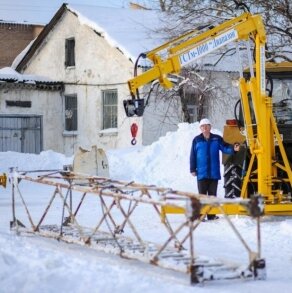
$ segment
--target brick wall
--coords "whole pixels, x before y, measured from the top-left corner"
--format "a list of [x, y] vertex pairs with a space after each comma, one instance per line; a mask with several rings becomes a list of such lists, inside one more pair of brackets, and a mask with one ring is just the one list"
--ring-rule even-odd
[[40, 33], [43, 27], [38, 25], [21, 24], [9, 23], [0, 23], [0, 68], [12, 66], [11, 65], [16, 56]]

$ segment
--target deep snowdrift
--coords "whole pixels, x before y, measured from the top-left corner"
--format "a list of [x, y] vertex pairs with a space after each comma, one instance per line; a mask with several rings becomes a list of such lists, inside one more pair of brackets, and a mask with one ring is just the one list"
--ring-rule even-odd
[[[262, 221], [262, 256], [266, 259], [267, 267], [267, 281], [262, 281], [239, 280], [233, 281], [208, 282], [204, 287], [190, 287], [188, 277], [134, 261], [126, 260], [89, 249], [75, 245], [67, 245], [58, 241], [32, 237], [19, 236], [9, 231], [9, 222], [12, 218], [11, 213], [11, 189], [9, 184], [6, 189], [0, 188], [0, 270], [1, 292], [142, 292], [200, 292], [276, 292], [287, 293], [291, 291], [292, 279], [292, 219], [288, 217], [264, 217]], [[107, 152], [110, 166], [110, 173], [112, 178], [135, 181], [189, 191], [196, 191], [196, 181], [189, 173], [189, 151], [192, 139], [199, 131], [197, 123], [194, 124], [180, 124], [178, 131], [168, 134], [157, 142], [148, 147], [136, 147], [120, 150], [112, 150]], [[214, 251], [223, 256], [235, 255], [239, 259], [247, 257], [247, 253], [226, 224], [224, 219], [213, 222], [204, 222], [195, 236], [199, 254], [202, 250], [205, 253]], [[51, 151], [46, 151], [39, 155], [23, 154], [12, 152], [0, 153], [0, 172], [7, 172], [9, 167], [16, 166], [21, 170], [60, 169], [65, 165], [71, 163], [73, 158], [69, 158]], [[254, 221], [247, 217], [232, 217], [232, 219], [246, 237], [251, 240], [255, 238], [254, 231]], [[41, 195], [37, 187], [29, 189], [29, 195], [37, 208], [40, 203]], [[143, 222], [146, 228], [152, 228], [159, 236], [159, 231], [155, 231], [152, 220], [148, 219]], [[174, 216], [174, 221], [180, 221], [180, 216]], [[223, 196], [222, 184], [218, 192]]]

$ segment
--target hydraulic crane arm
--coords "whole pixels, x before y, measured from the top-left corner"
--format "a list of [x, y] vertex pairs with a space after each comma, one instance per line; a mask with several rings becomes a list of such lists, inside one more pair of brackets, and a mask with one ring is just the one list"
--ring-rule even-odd
[[[128, 81], [130, 92], [133, 99], [139, 99], [138, 90], [140, 87], [154, 80], [158, 79], [160, 84], [166, 88], [170, 88], [173, 86], [172, 82], [168, 79], [168, 75], [171, 74], [179, 73], [182, 67], [218, 49], [233, 41], [240, 40], [247, 40], [251, 38], [255, 39], [257, 35], [261, 44], [264, 46], [266, 39], [265, 29], [260, 15], [252, 15], [249, 13], [245, 13], [240, 16], [222, 23], [215, 27], [202, 32], [199, 30], [194, 30], [175, 39], [148, 52], [145, 56], [153, 62], [153, 66], [152, 68]], [[167, 57], [165, 58], [161, 57], [166, 53]]]
[[[200, 29], [194, 30], [160, 46], [143, 55], [153, 62], [153, 67], [129, 80], [128, 83], [132, 99], [123, 101], [127, 116], [137, 115], [142, 117], [144, 108], [144, 100], [139, 98], [139, 88], [157, 79], [164, 88], [171, 88], [174, 84], [168, 79], [169, 74], [178, 74], [184, 66], [232, 42], [253, 40], [255, 45], [255, 64], [253, 62], [249, 46], [246, 51], [249, 60], [250, 78], [246, 80], [241, 69], [239, 82], [246, 134], [246, 140], [251, 156], [247, 172], [242, 185], [241, 196], [246, 198], [248, 183], [256, 185], [256, 191], [265, 197], [267, 203], [281, 202], [283, 196], [277, 188], [278, 184], [278, 168], [288, 176], [282, 180], [292, 186], [292, 172], [272, 111], [272, 97], [266, 95], [265, 50], [266, 36], [263, 22], [261, 16], [245, 13], [240, 16], [225, 22], [213, 28], [207, 27]], [[275, 141], [276, 139], [282, 160], [281, 164], [275, 161]], [[255, 117], [255, 121], [252, 120], [252, 112]], [[288, 208], [292, 211], [292, 205]], [[135, 71], [137, 72], [137, 61]]]

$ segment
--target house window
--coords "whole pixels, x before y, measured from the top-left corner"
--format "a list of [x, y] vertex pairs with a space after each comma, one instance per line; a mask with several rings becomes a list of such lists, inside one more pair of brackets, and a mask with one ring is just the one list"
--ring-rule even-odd
[[103, 129], [113, 128], [117, 128], [117, 91], [115, 90], [108, 90], [102, 92], [103, 104]]
[[68, 95], [66, 96], [65, 97], [65, 130], [68, 131], [77, 131], [77, 96], [75, 95]]
[[75, 40], [74, 38], [70, 38], [65, 40], [65, 67], [74, 66], [75, 66]]

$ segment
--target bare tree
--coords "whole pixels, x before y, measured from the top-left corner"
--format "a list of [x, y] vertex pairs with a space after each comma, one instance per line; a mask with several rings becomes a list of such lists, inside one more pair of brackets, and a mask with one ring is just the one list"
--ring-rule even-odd
[[[206, 24], [215, 25], [241, 14], [243, 11], [249, 11], [254, 14], [261, 14], [265, 24], [267, 36], [266, 55], [268, 61], [292, 61], [292, 5], [291, 0], [248, 0], [244, 1], [226, 0], [154, 0], [146, 2], [151, 6], [164, 12], [163, 22], [165, 25], [159, 30], [164, 32], [165, 36], [169, 39], [180, 36], [189, 31]], [[198, 121], [204, 114], [204, 107], [206, 103], [214, 94], [209, 85], [214, 84], [210, 78], [205, 78], [203, 81], [195, 77], [194, 72], [200, 73], [200, 68], [187, 67], [182, 70], [181, 75], [184, 80], [170, 92], [164, 95], [164, 99], [170, 99], [175, 97], [180, 99], [183, 115], [183, 119], [186, 123], [191, 121], [188, 105], [195, 103], [198, 108]], [[225, 54], [235, 54], [235, 49], [233, 48], [218, 53], [217, 63], [221, 62]], [[191, 85], [196, 85], [197, 89], [194, 91]], [[218, 85], [216, 91], [221, 90]]]
[[244, 11], [249, 11], [254, 14], [261, 14], [263, 18], [266, 29], [267, 37], [267, 46], [266, 51], [269, 61], [292, 61], [292, 5], [291, 0], [247, 0], [243, 1], [237, 0], [152, 0], [144, 1], [140, 0], [139, 2], [152, 9], [158, 9], [164, 12], [163, 22], [165, 25], [160, 28], [169, 38], [176, 37], [205, 23], [214, 23], [214, 25], [226, 20], [234, 17], [240, 14]]
[[[157, 82], [155, 82], [155, 88], [152, 92], [152, 97], [154, 97], [154, 102], [158, 104], [162, 102], [165, 104], [165, 117], [162, 122], [168, 121], [173, 124], [177, 124], [177, 121], [190, 123], [194, 121], [199, 120], [206, 115], [206, 101], [215, 97], [215, 91], [219, 88], [213, 86], [212, 79], [213, 79], [211, 71], [202, 73], [205, 75], [200, 74], [197, 65], [189, 68], [183, 69], [180, 75], [169, 76], [174, 85], [171, 89], [165, 89]], [[177, 113], [180, 108], [182, 113]], [[176, 116], [174, 112], [177, 112]]]
[[226, 0], [181, 0], [177, 1], [173, 0], [160, 0], [159, 3], [162, 2], [161, 9], [166, 12], [165, 22], [167, 22], [164, 31], [171, 37], [180, 35], [207, 22], [216, 24], [221, 21], [229, 19], [238, 15], [244, 11], [249, 11], [254, 14], [261, 14], [265, 24], [267, 36], [267, 44], [266, 51], [269, 61], [292, 61], [292, 5], [291, 0], [248, 0], [244, 1]]

